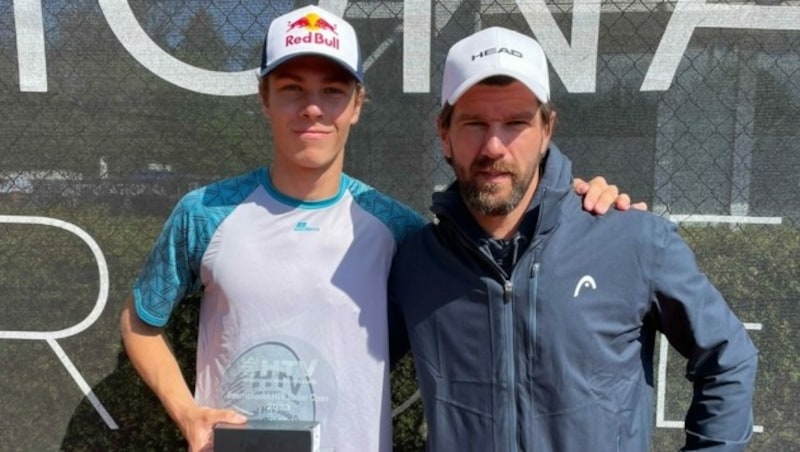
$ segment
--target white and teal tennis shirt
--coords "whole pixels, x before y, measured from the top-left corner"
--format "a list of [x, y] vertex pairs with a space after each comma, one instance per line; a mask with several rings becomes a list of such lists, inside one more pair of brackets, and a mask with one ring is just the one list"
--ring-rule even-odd
[[134, 288], [137, 313], [144, 322], [157, 327], [165, 327], [175, 306], [188, 294], [202, 290], [195, 397], [199, 405], [233, 408], [255, 419], [320, 421], [322, 450], [351, 451], [391, 451], [390, 394], [388, 380], [387, 282], [392, 256], [404, 234], [423, 225], [423, 219], [412, 210], [359, 181], [343, 174], [339, 193], [331, 199], [314, 202], [299, 201], [280, 194], [272, 186], [265, 168], [210, 185], [187, 194], [177, 205], [165, 225]]

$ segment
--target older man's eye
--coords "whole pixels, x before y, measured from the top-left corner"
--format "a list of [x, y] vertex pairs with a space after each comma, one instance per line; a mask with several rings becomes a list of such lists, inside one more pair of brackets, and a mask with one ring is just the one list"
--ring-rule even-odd
[[470, 121], [463, 123], [464, 127], [477, 128], [486, 126], [485, 125], [485, 123], [478, 121]]
[[507, 124], [513, 127], [524, 127], [528, 125], [529, 123], [528, 121], [522, 120], [513, 120], [515, 121], [511, 121]]

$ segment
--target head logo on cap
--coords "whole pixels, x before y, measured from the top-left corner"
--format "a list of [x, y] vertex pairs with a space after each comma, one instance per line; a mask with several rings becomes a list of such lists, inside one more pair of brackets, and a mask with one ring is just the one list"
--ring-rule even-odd
[[349, 71], [360, 82], [364, 82], [357, 39], [353, 27], [343, 19], [317, 6], [311, 5], [290, 12], [276, 19], [271, 23], [265, 41], [261, 67], [261, 77], [265, 76], [281, 64], [296, 56], [309, 55], [317, 55], [332, 59]]
[[534, 39], [512, 30], [500, 27], [490, 27], [466, 37], [452, 46], [448, 53], [445, 64], [442, 87], [441, 104], [453, 105], [466, 91], [486, 78], [497, 76], [506, 76], [514, 78], [529, 88], [542, 104], [549, 101], [549, 82], [548, 67], [545, 55], [540, 45]]

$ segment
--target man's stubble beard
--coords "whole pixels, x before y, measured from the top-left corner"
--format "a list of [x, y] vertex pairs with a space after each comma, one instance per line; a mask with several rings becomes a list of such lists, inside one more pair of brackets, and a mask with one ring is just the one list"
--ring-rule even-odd
[[[462, 168], [454, 166], [458, 180], [461, 195], [463, 200], [469, 209], [485, 216], [502, 216], [510, 213], [519, 206], [533, 180], [534, 172], [532, 168], [527, 174], [519, 174], [517, 168], [490, 159], [485, 156], [474, 161], [470, 168], [467, 172]], [[501, 189], [501, 185], [494, 183], [480, 185], [471, 176], [484, 168], [508, 173], [511, 178], [511, 193], [503, 199], [497, 199], [497, 195]]]

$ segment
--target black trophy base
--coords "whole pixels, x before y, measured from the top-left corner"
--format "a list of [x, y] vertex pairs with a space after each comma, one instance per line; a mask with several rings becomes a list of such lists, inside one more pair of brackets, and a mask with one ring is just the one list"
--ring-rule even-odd
[[214, 452], [220, 452], [319, 452], [320, 444], [320, 426], [318, 422], [306, 421], [249, 421], [248, 423], [239, 425], [227, 424], [218, 424], [214, 429]]

